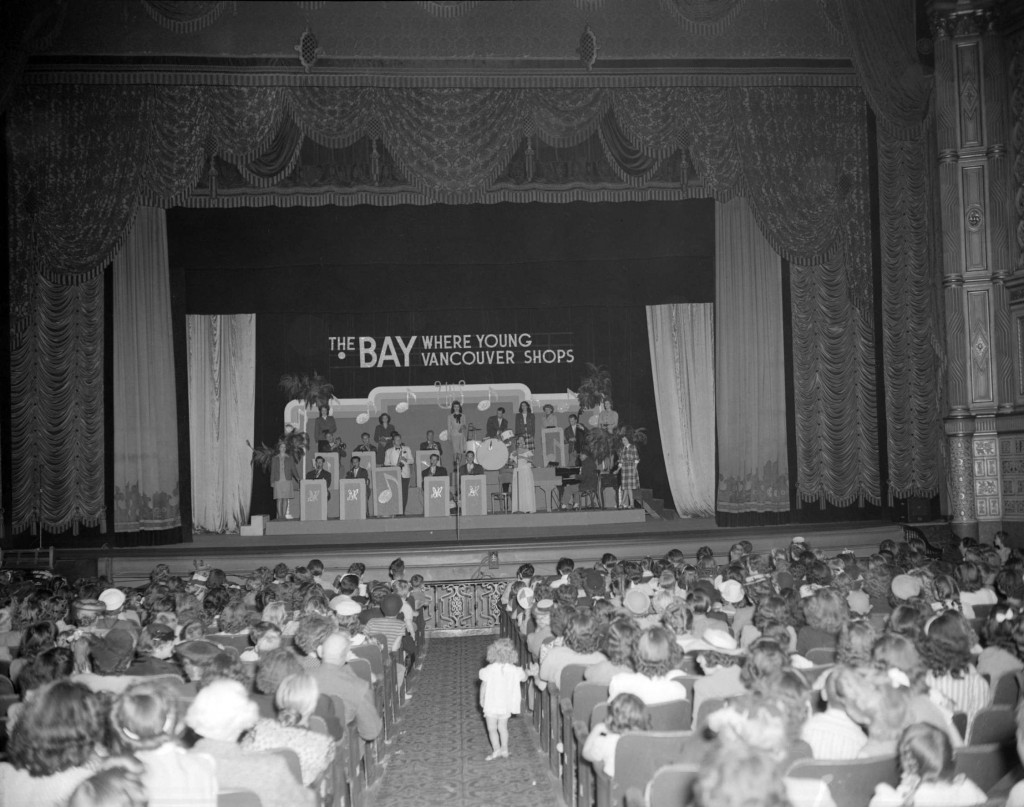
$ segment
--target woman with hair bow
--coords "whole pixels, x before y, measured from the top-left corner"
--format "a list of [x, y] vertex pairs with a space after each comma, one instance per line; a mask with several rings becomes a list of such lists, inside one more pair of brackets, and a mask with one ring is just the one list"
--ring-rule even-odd
[[979, 674], [987, 676], [993, 685], [1005, 674], [1024, 670], [1024, 664], [1018, 655], [1020, 646], [1017, 639], [1018, 635], [1024, 643], [1024, 637], [1018, 609], [1002, 602], [993, 607], [980, 631], [983, 648], [976, 665]]

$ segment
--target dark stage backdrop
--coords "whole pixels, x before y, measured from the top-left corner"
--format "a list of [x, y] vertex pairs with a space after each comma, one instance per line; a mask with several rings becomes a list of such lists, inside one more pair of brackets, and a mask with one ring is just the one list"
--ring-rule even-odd
[[[710, 302], [714, 294], [714, 207], [710, 199], [685, 202], [545, 205], [541, 204], [372, 208], [264, 208], [225, 210], [176, 209], [168, 212], [170, 263], [184, 294], [188, 314], [255, 313], [257, 317], [255, 441], [272, 442], [281, 431], [285, 398], [277, 386], [282, 373], [317, 371], [329, 376], [339, 397], [363, 397], [375, 386], [433, 385], [434, 381], [479, 383], [520, 382], [539, 394], [576, 389], [589, 361], [609, 368], [621, 422], [648, 428], [650, 441], [642, 450], [641, 483], [671, 503], [658, 430], [644, 306], [652, 304]], [[362, 368], [352, 354], [339, 361], [329, 337], [414, 335], [530, 333], [536, 348], [571, 344], [572, 360], [539, 363], [460, 367], [423, 366], [414, 359], [409, 367]], [[274, 509], [266, 478], [257, 472], [253, 486], [252, 513], [270, 513]], [[180, 419], [187, 429], [187, 404]]]

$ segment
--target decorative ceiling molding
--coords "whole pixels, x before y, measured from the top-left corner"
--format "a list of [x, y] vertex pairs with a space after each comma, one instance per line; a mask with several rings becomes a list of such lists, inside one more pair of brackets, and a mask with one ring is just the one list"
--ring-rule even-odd
[[852, 62], [841, 60], [818, 63], [724, 65], [720, 63], [661, 64], [655, 67], [621, 66], [602, 62], [591, 71], [584, 70], [577, 59], [543, 69], [535, 66], [530, 69], [492, 67], [488, 70], [472, 71], [466, 68], [412, 67], [370, 70], [355, 67], [341, 68], [336, 60], [321, 59], [309, 74], [299, 67], [261, 66], [244, 67], [152, 64], [105, 65], [87, 64], [30, 64], [22, 78], [24, 84], [85, 84], [144, 85], [380, 87], [548, 88], [734, 86], [860, 86]]

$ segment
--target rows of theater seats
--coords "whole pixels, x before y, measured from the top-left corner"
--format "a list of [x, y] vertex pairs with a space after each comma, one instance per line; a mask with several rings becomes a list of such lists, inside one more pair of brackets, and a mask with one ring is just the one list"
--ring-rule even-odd
[[[359, 738], [354, 725], [346, 726], [344, 701], [337, 697], [330, 697], [340, 724], [345, 727], [344, 735], [336, 743], [334, 761], [311, 787], [316, 792], [320, 807], [360, 807], [370, 803], [367, 790], [380, 779], [401, 712], [415, 678], [416, 667], [411, 666], [404, 680], [398, 685], [397, 669], [406, 665], [406, 652], [401, 649], [389, 654], [383, 654], [375, 641], [350, 648], [356, 657], [348, 662], [354, 672], [372, 686], [377, 711], [383, 722], [383, 734], [370, 742]], [[10, 661], [0, 661], [0, 760], [4, 759], [3, 748], [6, 742], [8, 709], [21, 700], [9, 676]], [[222, 791], [218, 798], [218, 807], [262, 807], [258, 793], [244, 790]], [[176, 676], [153, 676], [150, 680], [166, 682], [181, 700], [183, 714], [196, 693], [196, 685]], [[241, 652], [249, 648], [248, 634], [236, 635], [217, 634], [206, 638], [224, 647]], [[422, 660], [426, 651], [424, 615], [421, 610], [415, 616], [417, 659]], [[282, 749], [273, 751], [284, 759], [297, 780], [301, 782], [300, 763], [296, 751]], [[313, 715], [308, 723], [311, 730], [328, 735], [328, 727], [322, 718]], [[380, 646], [388, 647], [387, 638], [378, 636]], [[291, 645], [292, 637], [284, 637], [283, 646]]]
[[[614, 778], [581, 756], [581, 751], [591, 728], [607, 718], [608, 686], [583, 680], [585, 665], [567, 665], [558, 683], [539, 690], [533, 677], [527, 682], [524, 700], [542, 752], [546, 753], [551, 773], [559, 779], [565, 807], [680, 807], [692, 803], [692, 791], [700, 766], [676, 763], [681, 748], [695, 731], [705, 731], [707, 716], [724, 705], [723, 700], [707, 699], [696, 716], [691, 713], [694, 682], [700, 675], [692, 659], [685, 656], [681, 665], [687, 674], [680, 679], [688, 690], [689, 700], [646, 706], [652, 730], [623, 735], [616, 747]], [[992, 683], [993, 702], [968, 725], [962, 714], [953, 720], [965, 738], [965, 746], [955, 751], [956, 774], [965, 774], [990, 796], [985, 807], [1004, 805], [1009, 788], [1024, 777], [1016, 746], [1016, 717], [1024, 689], [1024, 673], [1013, 672]], [[801, 760], [786, 771], [788, 776], [823, 780], [828, 784], [837, 807], [866, 807], [879, 783], [900, 784], [897, 756], [848, 761]], [[500, 618], [501, 634], [516, 643], [523, 668], [539, 661], [528, 650], [525, 635], [503, 609]], [[822, 663], [802, 671], [811, 682], [833, 666], [824, 647], [811, 653]]]

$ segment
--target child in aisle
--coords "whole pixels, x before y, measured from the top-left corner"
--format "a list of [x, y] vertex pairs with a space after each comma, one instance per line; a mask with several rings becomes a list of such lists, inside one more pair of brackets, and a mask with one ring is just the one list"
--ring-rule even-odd
[[509, 758], [508, 737], [508, 721], [510, 716], [521, 712], [521, 685], [526, 679], [526, 672], [518, 666], [518, 655], [511, 639], [497, 639], [488, 647], [486, 657], [488, 665], [481, 670], [479, 676], [482, 682], [480, 696], [480, 701], [485, 717], [492, 753], [485, 758], [489, 761], [500, 757]]

